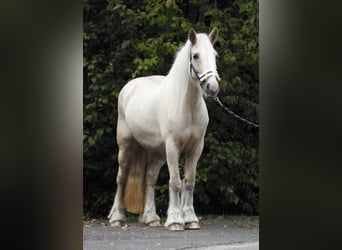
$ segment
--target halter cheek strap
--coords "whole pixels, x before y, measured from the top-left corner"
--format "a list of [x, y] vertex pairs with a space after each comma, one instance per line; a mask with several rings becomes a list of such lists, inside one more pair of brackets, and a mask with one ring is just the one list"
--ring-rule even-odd
[[194, 72], [201, 86], [205, 83], [206, 80], [212, 76], [215, 76], [218, 82], [220, 79], [220, 78], [216, 70], [209, 70], [199, 75], [192, 64], [192, 54], [190, 51], [190, 74], [192, 77], [192, 71]]

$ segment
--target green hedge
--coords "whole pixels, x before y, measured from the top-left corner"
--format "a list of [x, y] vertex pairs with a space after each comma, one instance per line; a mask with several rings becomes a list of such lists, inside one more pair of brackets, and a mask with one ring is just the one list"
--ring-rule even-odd
[[[182, 1], [168, 0], [147, 0], [143, 1], [129, 0], [84, 0], [84, 144], [84, 216], [99, 217], [106, 216], [112, 204], [116, 187], [117, 159], [118, 149], [116, 143], [117, 95], [126, 82], [135, 77], [156, 74], [166, 74], [173, 63], [176, 51], [184, 44], [189, 28], [193, 27], [199, 32], [208, 32], [215, 26], [219, 27], [219, 38], [215, 46], [219, 56], [217, 60], [218, 71], [221, 77], [219, 96], [223, 102], [236, 112], [253, 121], [258, 121], [258, 56], [258, 1], [242, 0], [202, 0]], [[199, 162], [195, 194], [195, 208], [198, 213], [231, 214], [235, 213], [258, 214], [259, 187], [258, 182], [258, 130], [237, 120], [223, 111], [218, 105], [208, 99], [207, 104], [210, 118], [210, 122], [205, 139], [205, 149]], [[168, 169], [164, 167], [161, 171], [156, 190], [157, 210], [165, 216], [168, 202]]]

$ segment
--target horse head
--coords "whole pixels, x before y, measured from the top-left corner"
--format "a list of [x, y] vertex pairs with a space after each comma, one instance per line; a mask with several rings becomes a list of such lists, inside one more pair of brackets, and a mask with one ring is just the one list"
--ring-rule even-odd
[[190, 74], [191, 78], [198, 81], [202, 88], [205, 96], [216, 96], [219, 91], [219, 83], [220, 78], [216, 70], [216, 58], [217, 54], [213, 46], [218, 36], [218, 29], [215, 27], [208, 35], [204, 34], [197, 34], [193, 28], [189, 29], [188, 37], [191, 43], [190, 54]]

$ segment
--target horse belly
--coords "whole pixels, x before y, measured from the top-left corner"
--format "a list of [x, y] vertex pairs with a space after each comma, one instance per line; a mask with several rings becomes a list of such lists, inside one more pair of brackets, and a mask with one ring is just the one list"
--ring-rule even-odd
[[135, 112], [130, 115], [127, 116], [127, 122], [135, 140], [142, 146], [147, 149], [153, 150], [157, 150], [159, 151], [161, 147], [162, 149], [163, 143], [161, 139], [160, 130], [156, 121], [150, 117], [145, 116], [141, 115], [138, 117], [134, 114]]
[[156, 151], [162, 151], [164, 144], [161, 138], [159, 123], [157, 115], [158, 109], [158, 95], [157, 90], [160, 83], [156, 80], [161, 80], [163, 77], [153, 77], [152, 79], [142, 78], [134, 80], [130, 93], [126, 93], [130, 98], [126, 101], [124, 111], [127, 124], [134, 138], [139, 144], [145, 148]]

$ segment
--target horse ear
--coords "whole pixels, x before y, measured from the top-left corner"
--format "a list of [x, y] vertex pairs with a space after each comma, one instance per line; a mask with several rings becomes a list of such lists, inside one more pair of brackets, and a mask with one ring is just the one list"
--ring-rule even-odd
[[217, 27], [213, 28], [213, 29], [208, 36], [212, 44], [214, 44], [216, 42], [218, 35], [218, 28]]
[[192, 28], [191, 28], [188, 33], [189, 40], [190, 40], [193, 45], [196, 44], [196, 33], [194, 29]]

